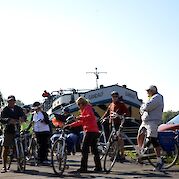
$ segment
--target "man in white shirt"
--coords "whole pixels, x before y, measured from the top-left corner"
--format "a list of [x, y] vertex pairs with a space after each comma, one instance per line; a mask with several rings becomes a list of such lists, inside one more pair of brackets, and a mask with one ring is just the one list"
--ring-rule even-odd
[[49, 144], [50, 130], [48, 114], [42, 110], [41, 105], [39, 102], [34, 102], [36, 103], [33, 103], [32, 109], [34, 109], [33, 119], [33, 129], [36, 135], [38, 146], [39, 144], [38, 153], [38, 157], [39, 163], [47, 163], [48, 159], [48, 152]]
[[163, 97], [162, 95], [158, 93], [157, 87], [153, 85], [150, 86], [150, 87], [146, 89], [149, 98], [147, 102], [143, 104], [142, 105], [140, 109], [141, 116], [142, 122], [140, 127], [139, 128], [137, 139], [139, 149], [141, 149], [143, 145], [144, 137], [144, 135], [145, 131], [148, 139], [148, 143], [144, 145], [148, 145], [151, 143], [153, 144], [157, 157], [157, 164], [155, 168], [155, 170], [161, 171], [163, 164], [163, 162], [160, 156], [160, 146], [157, 138], [158, 136], [158, 131], [157, 133], [158, 127], [162, 121], [162, 115], [164, 106]]

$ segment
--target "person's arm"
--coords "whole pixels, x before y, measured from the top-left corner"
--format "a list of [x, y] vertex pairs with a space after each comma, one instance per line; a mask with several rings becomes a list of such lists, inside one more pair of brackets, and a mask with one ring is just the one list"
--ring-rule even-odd
[[29, 124], [25, 130], [28, 131], [29, 131], [33, 124], [33, 114], [32, 114], [30, 123]]
[[0, 122], [3, 124], [8, 124], [8, 123], [10, 120], [8, 116], [6, 108], [5, 107], [1, 113], [0, 120]]
[[48, 115], [46, 112], [42, 111], [44, 117], [43, 121], [47, 124], [49, 124], [50, 123]]
[[159, 104], [159, 98], [156, 96], [152, 98], [144, 105], [143, 106], [143, 110], [149, 112], [156, 108]]
[[107, 109], [101, 118], [102, 119], [103, 119], [110, 115], [110, 104]]

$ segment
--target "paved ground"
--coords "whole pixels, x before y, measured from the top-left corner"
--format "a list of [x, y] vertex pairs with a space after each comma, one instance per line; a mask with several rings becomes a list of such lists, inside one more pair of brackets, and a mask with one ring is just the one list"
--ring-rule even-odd
[[[120, 163], [116, 163], [114, 167], [111, 172], [111, 173], [107, 174], [103, 172], [101, 173], [96, 173], [92, 172], [92, 170], [94, 166], [93, 161], [91, 156], [89, 159], [89, 173], [81, 174], [80, 174], [75, 171], [79, 168], [80, 162], [80, 158], [82, 157], [78, 153], [75, 157], [71, 158], [70, 157], [71, 162], [69, 167], [70, 168], [65, 170], [64, 174], [61, 178], [71, 179], [74, 178], [84, 178], [111, 179], [131, 179], [135, 178], [146, 179], [158, 179], [156, 178], [165, 179], [165, 178], [178, 179], [179, 177], [179, 166], [175, 166], [170, 169], [165, 171], [166, 172], [155, 172], [153, 171], [151, 166], [149, 165], [139, 165], [128, 163], [127, 162], [122, 164]], [[51, 166], [33, 166], [27, 165], [26, 171], [23, 173], [18, 173], [16, 170], [16, 166], [15, 162], [12, 166], [11, 171], [8, 172], [3, 174], [0, 173], [0, 179], [31, 179], [43, 179], [47, 178], [54, 179], [59, 178], [59, 177], [55, 175]]]

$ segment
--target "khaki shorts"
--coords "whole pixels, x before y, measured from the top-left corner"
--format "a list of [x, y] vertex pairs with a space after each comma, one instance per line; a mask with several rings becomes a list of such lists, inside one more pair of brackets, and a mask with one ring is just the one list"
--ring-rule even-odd
[[158, 134], [158, 123], [153, 122], [149, 122], [145, 123], [143, 121], [139, 128], [138, 133], [139, 134], [141, 134], [142, 133], [144, 129], [146, 129], [147, 137], [153, 137], [157, 138]]
[[15, 134], [5, 133], [4, 136], [3, 146], [5, 146], [9, 147], [15, 144], [14, 143]]

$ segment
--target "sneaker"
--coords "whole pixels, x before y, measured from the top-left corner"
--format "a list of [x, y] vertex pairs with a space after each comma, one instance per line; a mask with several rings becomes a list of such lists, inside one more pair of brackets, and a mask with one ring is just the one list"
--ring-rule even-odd
[[42, 163], [42, 164], [47, 165], [51, 164], [51, 161], [47, 160], [44, 160]]
[[164, 164], [162, 160], [162, 163], [157, 163], [156, 168], [155, 166], [154, 171], [161, 171], [162, 168]]
[[83, 173], [87, 173], [87, 169], [80, 168], [76, 170], [78, 171], [76, 172]]
[[92, 171], [97, 172], [102, 172], [102, 168], [94, 168], [94, 170]]
[[1, 169], [1, 173], [4, 173], [8, 171], [4, 168], [4, 167]]
[[116, 162], [118, 162], [122, 163], [126, 161], [125, 156], [120, 156], [119, 154], [116, 159]]

